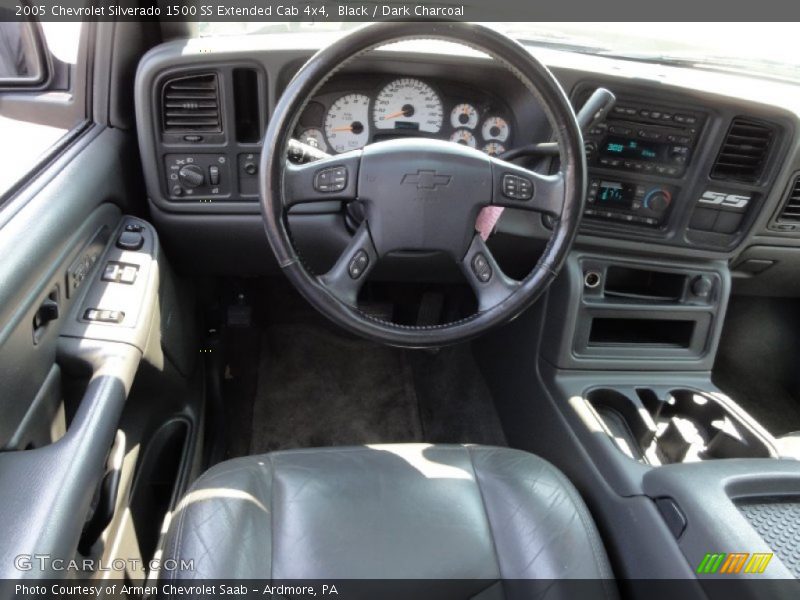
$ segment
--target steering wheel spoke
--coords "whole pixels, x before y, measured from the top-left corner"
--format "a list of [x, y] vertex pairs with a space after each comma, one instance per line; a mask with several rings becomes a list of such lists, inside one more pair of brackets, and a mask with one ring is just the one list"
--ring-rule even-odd
[[369, 274], [377, 264], [379, 258], [370, 234], [368, 221], [364, 220], [332, 268], [326, 273], [319, 277], [321, 283], [342, 302], [354, 308], [357, 304], [357, 298], [360, 291]]
[[358, 177], [362, 153], [360, 149], [348, 153], [332, 156], [304, 164], [296, 164], [287, 161], [284, 172], [284, 205], [287, 209], [296, 204], [303, 203], [336, 200], [349, 201], [357, 199]]
[[476, 233], [466, 254], [461, 261], [460, 265], [477, 298], [479, 312], [483, 312], [501, 303], [515, 292], [520, 286], [519, 282], [507, 277], [500, 268], [491, 252], [480, 235]]
[[541, 212], [557, 217], [561, 214], [564, 201], [564, 178], [561, 172], [551, 175], [544, 175], [494, 157], [492, 161], [493, 183], [493, 205]]

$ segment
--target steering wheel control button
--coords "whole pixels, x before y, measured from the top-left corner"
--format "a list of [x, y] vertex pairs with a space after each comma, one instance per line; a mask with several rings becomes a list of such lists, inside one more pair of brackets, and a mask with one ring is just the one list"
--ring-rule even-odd
[[503, 175], [502, 186], [503, 195], [509, 199], [525, 201], [530, 200], [533, 195], [533, 185], [530, 179], [520, 176], [507, 173]]
[[348, 175], [346, 166], [338, 166], [320, 170], [315, 174], [314, 181], [314, 189], [319, 192], [338, 192], [344, 190], [347, 184]]
[[361, 249], [355, 253], [348, 266], [348, 272], [350, 277], [355, 280], [359, 279], [362, 276], [369, 264], [369, 257], [366, 251]]
[[483, 253], [479, 252], [473, 258], [471, 262], [472, 269], [475, 275], [480, 282], [485, 283], [489, 282], [492, 277], [492, 269], [486, 257]]
[[116, 243], [117, 247], [124, 250], [137, 251], [144, 245], [144, 238], [141, 233], [135, 232], [124, 231], [119, 236]]

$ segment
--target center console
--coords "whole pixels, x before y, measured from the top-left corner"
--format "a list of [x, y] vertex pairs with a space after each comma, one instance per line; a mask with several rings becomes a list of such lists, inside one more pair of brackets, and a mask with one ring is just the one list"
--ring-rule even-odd
[[[611, 537], [622, 535], [625, 554], [639, 543], [634, 554], [655, 543], [663, 554], [669, 546], [680, 550], [672, 565], [678, 572], [648, 574], [657, 578], [697, 579], [699, 587], [685, 597], [722, 598], [730, 591], [717, 586], [718, 579], [757, 579], [759, 583], [737, 597], [790, 597], [799, 590], [792, 578], [800, 578], [800, 560], [795, 550], [800, 541], [795, 524], [800, 504], [800, 457], [782, 456], [775, 439], [757, 421], [710, 381], [730, 289], [728, 265], [723, 261], [683, 263], [675, 261], [625, 257], [600, 252], [575, 251], [552, 287], [539, 321], [541, 345], [536, 356], [540, 394], [548, 398], [545, 408], [540, 401], [531, 422], [541, 449], [542, 436], [550, 434], [551, 460], [568, 468], [581, 456], [592, 466], [585, 471], [577, 468], [568, 474], [584, 484], [582, 491], [594, 496], [593, 508], [615, 523]], [[626, 510], [638, 513], [636, 531], [617, 521]], [[715, 555], [720, 564], [709, 568], [707, 554]], [[749, 568], [748, 555], [764, 562]]]
[[[738, 598], [798, 597], [794, 577], [800, 578], [796, 521], [800, 502], [800, 458], [783, 455], [774, 437], [732, 399], [713, 384], [711, 376], [730, 291], [730, 273], [726, 260], [686, 261], [614, 253], [584, 246], [571, 254], [542, 303], [515, 321], [504, 333], [475, 347], [502, 418], [509, 443], [542, 455], [564, 470], [581, 492], [599, 522], [619, 579], [670, 581], [679, 585], [682, 599], [730, 598], [731, 588], [718, 585], [722, 581], [733, 583]], [[739, 562], [745, 554], [762, 561], [748, 571], [746, 562], [724, 565], [730, 554]], [[720, 565], [708, 567], [710, 553]], [[654, 597], [650, 586], [641, 597]]]

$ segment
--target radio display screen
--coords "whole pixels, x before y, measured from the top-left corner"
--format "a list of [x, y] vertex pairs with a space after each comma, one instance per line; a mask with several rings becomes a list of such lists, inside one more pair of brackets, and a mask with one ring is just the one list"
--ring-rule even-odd
[[598, 191], [597, 189], [596, 204], [599, 206], [607, 206], [625, 209], [629, 209], [632, 207], [636, 191], [635, 185], [631, 184], [614, 181], [600, 181]]
[[644, 142], [637, 140], [627, 138], [615, 137], [608, 137], [602, 147], [602, 154], [620, 158], [654, 162], [664, 162], [668, 159], [667, 152], [667, 145], [661, 144]]

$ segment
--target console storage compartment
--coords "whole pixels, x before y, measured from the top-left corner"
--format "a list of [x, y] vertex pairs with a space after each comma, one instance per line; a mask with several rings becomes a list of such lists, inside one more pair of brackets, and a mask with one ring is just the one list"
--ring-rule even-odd
[[592, 319], [589, 331], [588, 346], [596, 346], [631, 345], [657, 347], [690, 348], [696, 323], [692, 320], [682, 320], [612, 317], [596, 317]]

